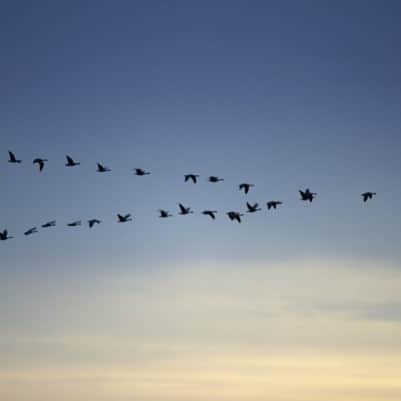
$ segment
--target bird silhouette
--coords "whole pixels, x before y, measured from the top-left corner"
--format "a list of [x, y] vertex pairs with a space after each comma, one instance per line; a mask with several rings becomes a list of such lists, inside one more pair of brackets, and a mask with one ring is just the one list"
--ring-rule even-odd
[[194, 184], [197, 183], [197, 178], [200, 176], [196, 174], [186, 174], [184, 177], [184, 181], [186, 182], [190, 180], [192, 180]]
[[111, 171], [111, 169], [101, 164], [102, 163], [97, 163], [97, 172], [102, 172], [100, 173], [107, 172]]
[[25, 236], [31, 235], [31, 234], [39, 232], [38, 231], [36, 227], [32, 227], [32, 228], [28, 230], [25, 232], [24, 233]]
[[369, 199], [372, 199], [375, 194], [376, 196], [376, 193], [374, 192], [366, 192], [360, 195], [363, 197], [363, 202], [365, 202]]
[[239, 186], [239, 189], [240, 191], [243, 190], [245, 194], [249, 194], [248, 193], [251, 187], [254, 187], [254, 184], [245, 183], [241, 183]]
[[216, 219], [216, 216], [215, 216], [217, 212], [218, 211], [212, 210], [206, 210], [202, 212], [202, 214], [210, 216], [213, 220]]
[[56, 221], [54, 220], [52, 221], [50, 221], [40, 226], [43, 228], [47, 228], [56, 226]]
[[192, 214], [194, 213], [191, 209], [190, 207], [186, 207], [180, 203], [179, 202], [179, 207], [180, 211], [179, 214], [182, 215]]
[[271, 201], [267, 202], [267, 209], [270, 210], [271, 208], [276, 209], [278, 205], [280, 205], [283, 203], [280, 201]]
[[67, 224], [67, 226], [72, 227], [82, 226], [80, 225], [82, 224], [81, 220], [77, 220]]
[[21, 163], [21, 160], [16, 159], [16, 158], [15, 154], [12, 151], [8, 151], [9, 157], [8, 163], [9, 162], [10, 163]]
[[49, 161], [47, 159], [37, 158], [36, 157], [33, 161], [33, 164], [38, 164], [39, 168], [39, 171], [42, 171], [44, 167], [45, 163], [45, 162]]
[[307, 187], [305, 191], [299, 190], [299, 192], [301, 196], [301, 200], [306, 201], [312, 202], [315, 197], [318, 194], [310, 192], [310, 191]]
[[252, 205], [248, 202], [246, 204], [248, 210], [246, 211], [249, 213], [253, 213], [257, 211], [259, 211], [262, 209], [257, 206], [259, 206], [258, 203], [256, 203]]
[[118, 220], [119, 223], [123, 223], [125, 222], [132, 221], [131, 214], [121, 215], [122, 214], [117, 214]]
[[78, 162], [74, 161], [74, 159], [68, 155], [66, 155], [67, 164], [66, 162], [65, 166], [70, 167], [71, 167], [75, 166], [80, 165], [80, 162]]
[[229, 218], [231, 221], [235, 220], [241, 223], [241, 218], [243, 215], [243, 214], [233, 211], [229, 211], [231, 212], [227, 212], [227, 214]]
[[88, 220], [89, 229], [90, 228], [91, 228], [96, 224], [100, 224], [101, 222], [101, 220], [95, 219], [92, 219]]
[[14, 238], [12, 236], [8, 236], [8, 230], [6, 229], [4, 230], [2, 231], [4, 232], [0, 232], [0, 240], [3, 241]]
[[150, 175], [150, 172], [148, 172], [140, 168], [135, 168], [134, 171], [135, 171], [135, 175], [139, 176]]
[[161, 209], [159, 209], [159, 213], [160, 213], [159, 217], [162, 218], [172, 217], [172, 216], [168, 211]]
[[224, 179], [222, 178], [220, 178], [216, 176], [209, 176], [208, 181], [214, 183], [221, 182], [219, 181], [224, 181]]

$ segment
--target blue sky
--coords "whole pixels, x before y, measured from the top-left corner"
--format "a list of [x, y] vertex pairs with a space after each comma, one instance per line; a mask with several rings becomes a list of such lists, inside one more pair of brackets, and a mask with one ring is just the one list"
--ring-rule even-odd
[[[180, 268], [218, 270], [222, 278], [231, 276], [231, 264], [250, 268], [263, 265], [270, 271], [284, 263], [293, 266], [313, 264], [352, 261], [353, 271], [362, 275], [366, 265], [392, 270], [400, 265], [401, 218], [398, 212], [401, 137], [399, 107], [401, 102], [399, 2], [393, 1], [214, 1], [110, 1], [32, 2], [2, 2], [0, 9], [1, 42], [0, 134], [2, 213], [0, 229], [7, 228], [15, 238], [0, 244], [0, 290], [7, 296], [2, 301], [8, 318], [0, 324], [0, 331], [17, 336], [28, 329], [20, 321], [24, 315], [28, 326], [37, 319], [34, 311], [54, 302], [60, 293], [67, 297], [57, 301], [59, 314], [66, 317], [64, 329], [47, 324], [32, 329], [32, 333], [81, 332], [73, 319], [68, 321], [68, 294], [90, 292], [91, 284], [102, 278], [130, 277], [126, 281], [145, 280], [151, 288], [153, 275], [175, 274]], [[245, 210], [245, 201], [264, 203], [272, 198], [285, 201], [281, 210], [248, 215], [241, 226], [229, 221], [224, 212], [231, 210]], [[176, 214], [178, 201], [191, 206], [197, 212], [207, 208], [220, 210], [215, 222], [200, 214], [163, 220], [157, 218], [157, 210], [162, 207]], [[371, 311], [358, 304], [365, 315], [400, 315], [397, 297]], [[90, 231], [86, 226], [72, 230], [64, 225], [71, 220], [99, 217], [104, 222]], [[58, 227], [24, 238], [24, 230], [56, 218]], [[307, 187], [319, 193], [312, 205], [299, 201], [298, 189]], [[133, 213], [134, 221], [125, 225], [115, 223], [117, 213]], [[247, 197], [238, 191], [238, 184], [246, 180], [256, 185]], [[36, 156], [50, 159], [42, 174], [31, 163]], [[191, 172], [202, 175], [198, 185], [184, 183], [183, 174]], [[71, 169], [64, 167], [66, 153], [81, 161], [81, 166]], [[152, 171], [149, 177], [135, 177], [130, 170], [138, 166]], [[376, 191], [378, 196], [366, 204], [361, 203], [361, 192]], [[20, 165], [7, 164], [9, 148], [24, 162]], [[111, 167], [112, 171], [103, 175], [95, 172], [97, 160]], [[224, 176], [225, 182], [214, 185], [205, 182], [208, 175]], [[24, 302], [15, 298], [18, 293], [32, 294]], [[24, 303], [32, 303], [32, 309], [25, 315]]]

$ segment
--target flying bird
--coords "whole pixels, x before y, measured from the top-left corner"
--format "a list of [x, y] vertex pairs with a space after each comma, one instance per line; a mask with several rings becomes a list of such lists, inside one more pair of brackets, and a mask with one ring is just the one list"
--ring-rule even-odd
[[216, 176], [209, 176], [208, 181], [214, 183], [221, 182], [219, 181], [224, 181], [224, 179], [222, 178], [220, 178]]
[[0, 240], [3, 241], [14, 238], [12, 236], [8, 236], [8, 230], [6, 229], [4, 230], [2, 231], [4, 232], [0, 232]]
[[45, 162], [49, 161], [47, 159], [37, 158], [36, 157], [33, 161], [33, 164], [38, 164], [39, 168], [39, 171], [42, 171], [44, 167], [45, 163]]
[[270, 201], [268, 202], [267, 203], [267, 209], [270, 210], [271, 208], [276, 209], [277, 207], [278, 206], [282, 204], [282, 202], [280, 201]]
[[231, 211], [226, 213], [231, 221], [235, 220], [239, 222], [237, 223], [241, 223], [241, 218], [243, 215], [243, 214], [233, 211]]
[[92, 219], [88, 220], [89, 229], [90, 228], [91, 228], [96, 224], [100, 224], [101, 222], [101, 220], [95, 219]]
[[121, 215], [122, 214], [117, 214], [118, 220], [119, 223], [123, 223], [125, 222], [132, 221], [131, 214]]
[[172, 216], [168, 211], [161, 209], [159, 211], [160, 215], [158, 216], [161, 218], [173, 217]]
[[308, 201], [312, 202], [315, 197], [318, 194], [310, 192], [311, 191], [307, 188], [305, 191], [299, 190], [299, 192], [301, 196], [301, 200], [306, 201], [310, 200]]
[[66, 162], [65, 166], [70, 167], [71, 167], [75, 166], [80, 165], [80, 162], [78, 162], [74, 161], [74, 159], [68, 155], [66, 155], [67, 164]]
[[32, 228], [28, 230], [25, 232], [24, 233], [25, 236], [31, 235], [31, 234], [39, 232], [38, 231], [36, 227], [32, 227]]
[[196, 174], [186, 174], [184, 177], [184, 181], [186, 182], [190, 180], [192, 180], [194, 184], [197, 183], [197, 178], [200, 176]]
[[111, 169], [105, 166], [100, 163], [97, 163], [97, 172], [107, 172], [111, 171]]
[[190, 207], [186, 207], [180, 203], [179, 204], [180, 213], [178, 214], [183, 215], [192, 214], [194, 213], [191, 209]]
[[52, 221], [50, 221], [40, 226], [43, 228], [47, 228], [56, 226], [56, 221], [54, 220]]
[[140, 168], [135, 168], [134, 171], [135, 171], [135, 175], [139, 176], [150, 175], [150, 172], [144, 170]]
[[239, 189], [240, 191], [243, 190], [245, 194], [247, 194], [252, 186], [253, 188], [255, 184], [243, 183], [239, 185]]
[[16, 158], [15, 154], [12, 151], [8, 151], [9, 157], [8, 163], [9, 162], [10, 163], [21, 163], [21, 160], [16, 159]]
[[67, 226], [72, 227], [82, 226], [80, 225], [82, 224], [81, 220], [77, 220], [67, 224]]
[[213, 220], [215, 220], [217, 211], [213, 210], [206, 210], [202, 212], [202, 214], [210, 216]]
[[248, 202], [246, 204], [247, 206], [247, 210], [248, 208], [247, 212], [249, 213], [253, 213], [257, 211], [259, 211], [262, 209], [257, 206], [259, 206], [258, 203], [256, 203], [252, 205]]
[[376, 196], [376, 193], [374, 192], [366, 192], [360, 195], [363, 197], [363, 202], [365, 202], [369, 199], [372, 199], [375, 194]]

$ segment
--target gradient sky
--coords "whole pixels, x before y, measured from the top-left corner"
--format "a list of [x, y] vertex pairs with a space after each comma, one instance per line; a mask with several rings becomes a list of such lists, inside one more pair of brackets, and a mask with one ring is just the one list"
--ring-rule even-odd
[[[361, 400], [389, 401], [401, 399], [401, 216], [398, 209], [400, 190], [401, 6], [397, 1], [313, 1], [3, 1], [0, 6], [0, 101], [0, 179], [2, 191], [0, 229], [7, 228], [15, 238], [0, 245], [0, 398], [10, 401], [86, 400], [103, 401], [158, 401]], [[264, 203], [272, 198], [285, 201], [281, 210], [247, 216], [242, 225], [230, 222], [224, 214], [228, 210], [245, 210], [245, 201]], [[196, 212], [208, 208], [220, 210], [215, 222], [199, 214], [160, 220], [156, 209], [165, 208], [176, 214], [178, 201], [192, 206]], [[101, 217], [103, 224], [92, 229], [64, 227], [68, 221]], [[26, 238], [24, 230], [57, 218], [57, 227]], [[319, 193], [312, 205], [299, 201], [298, 189], [307, 187]], [[202, 175], [198, 185], [184, 183], [182, 176], [190, 171]], [[133, 213], [133, 223], [116, 224], [116, 213]], [[41, 174], [31, 162], [37, 156], [50, 160]], [[243, 180], [256, 184], [247, 197], [237, 190]], [[149, 177], [135, 177], [130, 169], [140, 166], [153, 172]], [[66, 153], [82, 163], [72, 170], [64, 167]], [[363, 205], [360, 194], [366, 191], [377, 191], [377, 197]], [[24, 161], [19, 166], [7, 163], [9, 149]], [[95, 173], [97, 160], [112, 168], [109, 174]], [[224, 176], [225, 182], [214, 185], [206, 182], [207, 175]]]

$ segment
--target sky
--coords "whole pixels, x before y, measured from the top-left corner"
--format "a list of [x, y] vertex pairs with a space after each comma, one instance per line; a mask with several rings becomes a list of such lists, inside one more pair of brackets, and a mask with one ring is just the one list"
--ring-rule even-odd
[[[82, 400], [201, 401], [318, 400], [398, 400], [401, 396], [401, 251], [399, 246], [401, 219], [396, 202], [400, 197], [400, 131], [401, 77], [400, 73], [401, 5], [395, 1], [68, 1], [3, 1], [0, 6], [0, 157], [1, 209], [0, 230], [7, 229], [14, 238], [0, 243], [0, 397], [12, 401]], [[246, 201], [260, 203], [263, 211], [245, 215], [242, 224], [228, 221], [225, 211], [246, 211]], [[22, 232], [55, 218], [57, 226], [26, 238]], [[308, 187], [319, 194], [312, 204], [300, 202], [298, 190]], [[179, 201], [194, 208], [194, 215], [177, 216]], [[265, 203], [273, 198], [284, 201], [280, 210], [267, 211]], [[116, 213], [132, 213], [132, 223], [116, 224]], [[31, 161], [38, 156], [49, 160], [41, 174]], [[237, 189], [241, 181], [256, 184], [247, 196]], [[65, 168], [66, 153], [82, 163], [79, 167]], [[184, 183], [186, 173], [200, 174], [199, 184]], [[107, 164], [113, 171], [103, 174], [96, 173], [96, 162]], [[215, 222], [199, 212], [205, 209], [219, 210]], [[135, 166], [151, 171], [150, 176], [136, 177], [132, 171]], [[18, 165], [7, 163], [9, 149], [23, 161]], [[363, 204], [360, 193], [376, 191], [377, 197]], [[158, 219], [158, 208], [170, 210], [172, 219]], [[206, 182], [209, 175], [222, 176], [225, 182], [213, 184]], [[92, 217], [103, 221], [91, 230], [85, 224]], [[65, 224], [82, 218], [83, 227], [69, 228]]]

